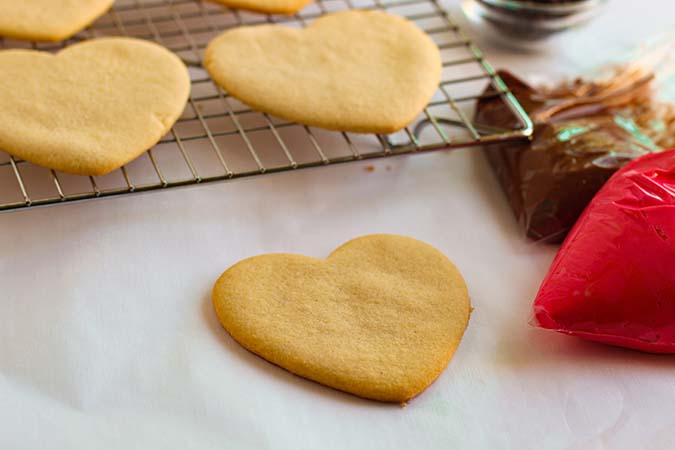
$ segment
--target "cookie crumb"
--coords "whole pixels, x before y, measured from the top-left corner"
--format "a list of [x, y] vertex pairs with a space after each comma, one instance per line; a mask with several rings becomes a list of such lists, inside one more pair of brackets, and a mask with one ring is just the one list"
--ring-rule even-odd
[[365, 167], [365, 170], [368, 172], [374, 172], [375, 168], [373, 165], [369, 165]]

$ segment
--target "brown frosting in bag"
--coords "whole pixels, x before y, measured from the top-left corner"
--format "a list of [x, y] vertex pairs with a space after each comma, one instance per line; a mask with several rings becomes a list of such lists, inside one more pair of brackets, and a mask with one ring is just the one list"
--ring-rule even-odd
[[[594, 195], [616, 170], [632, 159], [660, 148], [659, 144], [673, 140], [653, 121], [664, 115], [655, 113], [655, 107], [649, 106], [651, 95], [649, 88], [651, 76], [625, 70], [604, 83], [587, 83], [580, 79], [552, 90], [536, 89], [506, 71], [498, 73], [533, 120], [535, 127], [531, 143], [509, 143], [486, 146], [484, 152], [503, 189], [516, 216], [525, 229], [528, 237], [535, 240], [556, 243], [561, 241]], [[500, 97], [488, 95], [478, 101], [475, 116], [476, 123], [501, 128], [515, 128], [519, 125]], [[490, 86], [485, 94], [495, 93]]]

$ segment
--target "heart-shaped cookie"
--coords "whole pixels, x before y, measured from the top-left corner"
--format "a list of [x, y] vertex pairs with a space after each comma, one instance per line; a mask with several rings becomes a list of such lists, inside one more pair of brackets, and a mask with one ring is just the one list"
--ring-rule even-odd
[[183, 111], [190, 91], [190, 80], [185, 66], [178, 57], [163, 47], [147, 41], [124, 38], [105, 38], [88, 41], [71, 46], [54, 55], [49, 53], [29, 50], [4, 50], [0, 52], [0, 149], [33, 163], [65, 172], [84, 175], [102, 175], [120, 167], [153, 146], [167, 133]]
[[232, 337], [249, 350], [295, 374], [362, 397], [391, 402], [403, 402], [417, 395], [434, 381], [452, 358], [469, 320], [470, 303], [466, 286], [458, 270], [443, 254], [427, 244], [410, 238], [392, 235], [373, 235], [355, 239], [338, 248], [325, 260], [291, 254], [269, 254], [246, 259], [228, 269], [218, 280], [213, 291], [213, 302], [218, 318]]
[[292, 14], [298, 11], [313, 0], [211, 0], [234, 9], [242, 9], [269, 14]]
[[437, 88], [441, 72], [441, 60], [438, 48], [426, 34], [406, 19], [378, 11], [346, 11], [322, 16], [303, 29], [274, 25], [242, 27], [227, 31], [213, 40], [207, 47], [204, 64], [214, 80], [232, 95], [255, 109], [292, 121], [333, 130], [359, 132], [390, 133], [405, 127], [423, 110]]
[[646, 155], [630, 163], [614, 175], [592, 201], [568, 236], [555, 259], [541, 287], [534, 304], [535, 317], [541, 327], [601, 342], [657, 353], [675, 353], [675, 149], [667, 152]]
[[113, 0], [0, 0], [0, 36], [29, 40], [44, 41], [59, 41], [68, 38], [85, 28], [106, 12], [113, 5]]

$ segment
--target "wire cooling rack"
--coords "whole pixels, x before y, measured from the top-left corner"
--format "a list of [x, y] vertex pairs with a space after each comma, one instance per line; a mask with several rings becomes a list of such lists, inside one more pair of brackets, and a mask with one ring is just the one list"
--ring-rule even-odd
[[[0, 210], [6, 210], [182, 186], [378, 157], [485, 144], [525, 138], [531, 133], [531, 122], [475, 45], [466, 37], [436, 0], [319, 0], [292, 16], [272, 15], [268, 16], [229, 9], [212, 2], [195, 0], [117, 0], [113, 8], [89, 28], [68, 41], [55, 44], [29, 43], [0, 38], [0, 48], [31, 48], [48, 51], [56, 51], [75, 42], [95, 37], [123, 35], [152, 40], [167, 47], [180, 56], [188, 66], [192, 81], [192, 93], [185, 111], [173, 128], [156, 146], [128, 165], [103, 177], [87, 177], [64, 174], [25, 162], [0, 151]], [[201, 65], [205, 47], [211, 39], [226, 29], [243, 25], [277, 23], [301, 28], [323, 14], [345, 9], [380, 9], [406, 17], [428, 33], [439, 46], [443, 62], [442, 82], [428, 106], [412, 124], [403, 130], [391, 135], [372, 135], [332, 132], [285, 121], [250, 109], [216, 86]], [[520, 127], [512, 130], [491, 128], [472, 122], [472, 110], [476, 100], [487, 95], [500, 97], [509, 107]], [[490, 94], [482, 93], [489, 83], [493, 88]]]

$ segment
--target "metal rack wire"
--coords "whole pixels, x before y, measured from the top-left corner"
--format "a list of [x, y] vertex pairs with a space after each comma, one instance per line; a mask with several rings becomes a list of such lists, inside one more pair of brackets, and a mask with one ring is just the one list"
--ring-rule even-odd
[[[189, 67], [192, 83], [192, 93], [183, 115], [170, 132], [156, 146], [128, 165], [103, 177], [86, 177], [70, 175], [39, 167], [0, 152], [0, 211], [174, 187], [400, 154], [486, 144], [526, 138], [531, 132], [531, 122], [475, 45], [466, 37], [436, 0], [318, 0], [293, 16], [263, 15], [228, 9], [215, 3], [196, 0], [118, 0], [110, 11], [89, 28], [68, 41], [56, 44], [28, 43], [0, 38], [0, 48], [26, 47], [48, 51], [56, 51], [74, 42], [95, 37], [122, 35], [152, 40], [169, 48], [181, 57]], [[211, 39], [227, 28], [266, 23], [279, 23], [300, 28], [322, 14], [352, 8], [379, 9], [407, 17], [427, 32], [438, 45], [443, 59], [443, 75], [438, 90], [425, 110], [410, 126], [392, 135], [371, 135], [331, 132], [285, 121], [250, 109], [216, 86], [201, 65], [204, 49]], [[472, 109], [476, 100], [487, 95], [499, 97], [509, 106], [521, 127], [512, 130], [490, 128], [471, 121]], [[483, 94], [488, 83], [492, 85], [491, 94]]]

